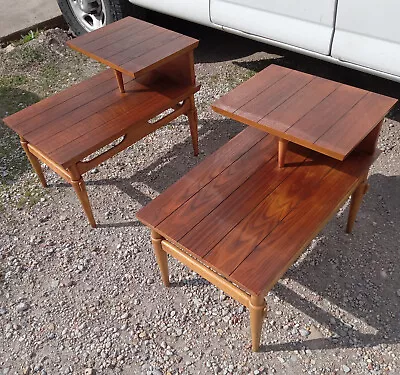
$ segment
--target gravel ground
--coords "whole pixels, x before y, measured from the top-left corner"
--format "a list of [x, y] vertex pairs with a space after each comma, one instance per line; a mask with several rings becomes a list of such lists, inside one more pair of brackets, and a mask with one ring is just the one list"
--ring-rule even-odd
[[[394, 83], [215, 31], [166, 19], [160, 22], [201, 39], [201, 44], [196, 53], [196, 73], [202, 88], [197, 98], [201, 155], [193, 158], [187, 120], [182, 117], [108, 161], [87, 175], [88, 190], [99, 229], [91, 229], [71, 188], [50, 171], [45, 169], [50, 188], [42, 189], [27, 163], [16, 136], [0, 124], [0, 333], [0, 374], [302, 374], [400, 374], [400, 278], [397, 269], [400, 247], [399, 227], [400, 223], [400, 133], [398, 108], [391, 112], [384, 125], [379, 145], [384, 152], [371, 170], [370, 190], [364, 201], [353, 235], [346, 235], [344, 229], [348, 210], [346, 205], [313, 242], [307, 251], [267, 296], [269, 312], [263, 328], [261, 352], [253, 354], [250, 349], [249, 318], [247, 310], [177, 262], [170, 260], [172, 288], [162, 287], [149, 239], [149, 231], [136, 220], [134, 213], [244, 128], [240, 125], [213, 114], [209, 107], [211, 102], [272, 62], [398, 97], [400, 86]], [[93, 74], [104, 68], [65, 48], [66, 32], [57, 29], [44, 32], [35, 40], [0, 50], [0, 118]]]

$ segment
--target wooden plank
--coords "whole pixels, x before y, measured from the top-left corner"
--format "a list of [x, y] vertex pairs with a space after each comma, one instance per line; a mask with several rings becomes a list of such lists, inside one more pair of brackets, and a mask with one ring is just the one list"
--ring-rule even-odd
[[295, 71], [292, 71], [287, 75], [244, 105], [235, 111], [235, 116], [244, 117], [250, 121], [257, 122], [279, 106], [314, 79], [314, 76]]
[[392, 98], [373, 93], [369, 93], [360, 101], [344, 116], [315, 142], [317, 146], [333, 148], [338, 153], [347, 156], [373, 129], [382, 119], [384, 115], [388, 113], [392, 107], [396, 104], [397, 100]]
[[340, 86], [340, 83], [317, 77], [301, 89], [291, 97], [261, 119], [258, 122], [269, 127], [272, 127], [278, 131], [284, 132], [303, 117], [315, 107], [321, 103], [324, 99]]
[[195, 194], [255, 145], [268, 135], [256, 129], [251, 128], [247, 128], [240, 133], [223, 146], [186, 174], [177, 182], [139, 211], [136, 215], [140, 221], [150, 227], [154, 228]]
[[213, 103], [212, 106], [213, 110], [222, 114], [229, 113], [233, 113], [238, 109], [259, 95], [291, 72], [292, 70], [272, 64], [236, 88], [232, 90]]
[[318, 105], [287, 130], [286, 134], [304, 141], [315, 143], [316, 140], [329, 129], [368, 93], [364, 90], [345, 85], [342, 85]]
[[[268, 195], [275, 189], [301, 164], [305, 161], [307, 155], [311, 151], [292, 144], [286, 155], [287, 165], [285, 168], [278, 168], [275, 156], [253, 175], [183, 237], [179, 240], [179, 244], [185, 247], [189, 251], [199, 257], [203, 257], [233, 229], [237, 225]], [[292, 152], [293, 148], [297, 152]]]
[[98, 39], [108, 35], [111, 33], [130, 27], [132, 23], [139, 24], [143, 24], [145, 27], [146, 22], [130, 17], [126, 17], [123, 19], [118, 21], [111, 24], [105, 26], [98, 30], [94, 33], [88, 33], [80, 36], [71, 40], [66, 43], [70, 48], [82, 47]]
[[144, 96], [140, 104], [129, 111], [111, 120], [72, 140], [68, 143], [64, 143], [63, 146], [51, 152], [49, 156], [65, 167], [68, 167], [70, 163], [78, 161], [87, 156], [121, 136], [125, 134], [127, 128], [131, 127], [136, 123], [142, 122], [152, 118], [167, 109], [170, 108], [178, 102], [184, 100], [189, 95], [197, 91], [200, 87], [179, 87], [169, 84], [165, 81], [165, 87], [159, 86], [159, 92], [156, 90], [147, 89], [150, 95]]
[[[110, 70], [106, 70], [100, 73], [69, 88], [42, 100], [8, 117], [4, 118], [5, 123], [14, 130], [21, 122], [27, 122], [34, 117], [42, 114], [52, 108], [72, 98], [78, 97], [82, 94], [88, 91], [96, 91], [97, 86], [101, 85], [110, 80], [115, 80], [114, 76]], [[19, 127], [19, 131], [24, 132], [24, 126]]]
[[120, 65], [120, 71], [128, 73], [133, 72], [136, 77], [158, 67], [165, 63], [172, 60], [177, 56], [185, 53], [197, 47], [198, 43], [195, 39], [184, 36], [181, 36], [164, 44], [158, 48], [145, 53], [138, 57]]
[[[85, 108], [89, 116], [77, 122], [73, 122], [77, 118], [74, 113], [71, 113], [72, 120], [67, 116], [60, 121], [62, 130], [54, 131], [51, 136], [45, 137], [37, 143], [38, 147], [49, 154], [101, 126], [106, 123], [129, 113], [133, 125], [134, 119], [138, 117], [142, 110], [141, 106], [152, 97], [156, 95], [155, 103], [163, 107], [163, 102], [168, 101], [173, 89], [178, 92], [179, 86], [175, 85], [173, 86], [164, 81], [164, 86], [158, 85], [156, 90], [150, 86], [143, 85], [137, 80], [133, 80], [126, 85], [127, 95], [121, 96], [117, 89], [105, 96], [88, 104]], [[181, 86], [180, 93], [188, 89]], [[98, 137], [103, 136], [100, 132]]]
[[[313, 157], [308, 159], [291, 174], [273, 191], [245, 218], [205, 256], [205, 260], [225, 275], [230, 275], [237, 267], [254, 249], [265, 237], [269, 235], [290, 212], [302, 201], [307, 199], [317, 190], [315, 185], [326, 176], [335, 164], [339, 163], [338, 161], [314, 152]], [[301, 226], [296, 229], [302, 231]], [[287, 234], [281, 233], [282, 237]]]
[[113, 57], [118, 54], [128, 50], [133, 51], [137, 48], [138, 45], [147, 41], [161, 34], [165, 33], [163, 30], [157, 27], [151, 27], [139, 31], [132, 35], [128, 35], [124, 38], [120, 40], [116, 43], [111, 44], [100, 48], [95, 51], [96, 54], [104, 59], [109, 59], [113, 60]]
[[271, 146], [277, 141], [272, 137], [265, 137], [245, 154], [235, 161], [224, 171], [205, 186], [157, 226], [157, 231], [162, 234], [165, 233], [170, 238], [177, 240], [181, 238], [207, 215], [250, 177], [254, 173], [277, 154], [275, 148]]
[[117, 54], [112, 56], [112, 63], [122, 71], [121, 65], [125, 63], [129, 62], [140, 56], [147, 53], [149, 50], [153, 50], [158, 48], [166, 44], [179, 38], [179, 36], [171, 32], [169, 33], [162, 33], [152, 37], [152, 38], [145, 41], [146, 42], [126, 49]]
[[[92, 90], [84, 95], [69, 99], [57, 106], [53, 107], [40, 115], [33, 118], [27, 122], [21, 123], [20, 126], [24, 126], [24, 130], [25, 138], [30, 142], [36, 144], [45, 141], [53, 135], [89, 117], [98, 111], [111, 105], [121, 99], [121, 95], [117, 89], [117, 81], [114, 79], [106, 81], [103, 85], [99, 85], [96, 90]], [[133, 79], [128, 78], [127, 83]]]
[[318, 185], [313, 187], [313, 193], [284, 218], [280, 223], [250, 254], [230, 275], [231, 279], [250, 292], [258, 294], [270, 289], [294, 262], [304, 249], [343, 203], [355, 188], [360, 178], [368, 169], [374, 157], [353, 154], [345, 161], [337, 165]]
[[99, 51], [107, 47], [112, 45], [117, 46], [121, 43], [123, 43], [125, 39], [130, 39], [137, 34], [142, 34], [147, 32], [152, 29], [159, 29], [158, 27], [148, 23], [146, 24], [138, 23], [134, 22], [126, 27], [113, 32], [103, 36], [95, 39], [81, 47], [76, 46], [75, 50], [80, 50], [89, 51], [94, 54], [98, 54]]

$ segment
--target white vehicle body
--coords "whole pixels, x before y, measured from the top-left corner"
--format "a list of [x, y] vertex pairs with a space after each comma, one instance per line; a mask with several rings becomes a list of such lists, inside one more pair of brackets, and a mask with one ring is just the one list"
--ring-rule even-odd
[[134, 4], [163, 13], [205, 25], [217, 28], [246, 37], [363, 71], [400, 82], [400, 36], [398, 18], [400, 11], [400, 0], [232, 0], [196, 0], [192, 1], [172, 0], [128, 0]]

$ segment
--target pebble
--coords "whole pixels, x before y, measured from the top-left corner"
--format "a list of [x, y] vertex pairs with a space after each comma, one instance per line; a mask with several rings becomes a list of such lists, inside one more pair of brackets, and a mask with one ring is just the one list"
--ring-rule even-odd
[[23, 312], [27, 311], [29, 309], [29, 305], [28, 304], [24, 302], [20, 302], [16, 307], [16, 311], [20, 313]]
[[342, 369], [345, 373], [349, 373], [351, 370], [347, 365], [343, 365], [342, 368]]
[[302, 337], [306, 337], [310, 335], [310, 331], [309, 331], [306, 329], [301, 328], [300, 327], [299, 332]]

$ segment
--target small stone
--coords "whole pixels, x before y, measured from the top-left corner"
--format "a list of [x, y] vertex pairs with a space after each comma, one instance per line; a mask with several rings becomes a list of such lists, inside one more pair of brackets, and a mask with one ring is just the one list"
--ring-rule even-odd
[[4, 315], [8, 312], [7, 311], [5, 308], [1, 307], [0, 310], [0, 316], [3, 315]]
[[124, 320], [129, 318], [130, 314], [127, 312], [125, 313], [122, 315], [121, 314], [120, 320]]
[[396, 293], [398, 297], [399, 296], [400, 298], [400, 289], [398, 289]]
[[349, 373], [351, 370], [348, 366], [344, 365], [343, 364], [342, 369], [345, 373]]
[[301, 328], [300, 327], [299, 332], [302, 337], [306, 337], [310, 335], [310, 331], [306, 330], [306, 329]]
[[19, 313], [27, 311], [29, 309], [29, 305], [27, 303], [23, 302], [19, 303], [16, 307], [17, 312], [19, 312]]
[[183, 330], [181, 328], [177, 328], [179, 329], [176, 329], [176, 336], [178, 337], [182, 335], [183, 334]]
[[15, 48], [15, 46], [11, 44], [10, 43], [7, 47], [6, 46], [4, 50], [7, 54], [8, 53], [12, 52]]
[[92, 368], [86, 368], [85, 371], [85, 375], [95, 375], [96, 371]]

